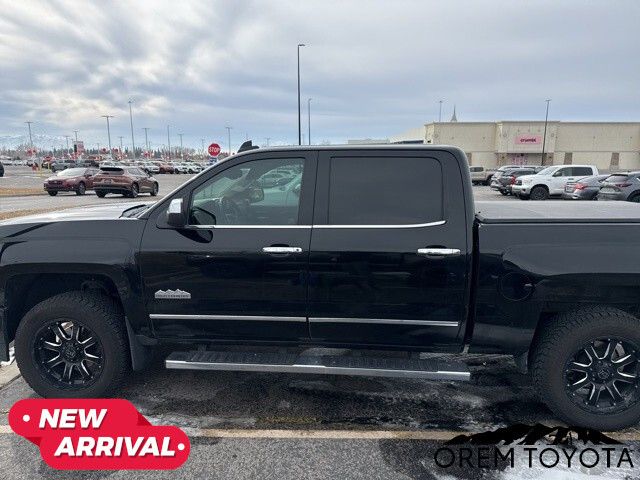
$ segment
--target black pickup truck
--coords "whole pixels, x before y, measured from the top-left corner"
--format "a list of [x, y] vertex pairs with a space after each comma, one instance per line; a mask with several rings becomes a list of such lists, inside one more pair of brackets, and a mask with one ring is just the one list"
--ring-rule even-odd
[[[542, 400], [566, 423], [610, 430], [635, 424], [640, 418], [640, 207], [622, 202], [582, 204], [489, 202], [475, 206], [465, 153], [455, 147], [404, 146], [271, 148], [245, 151], [213, 166], [153, 205], [113, 204], [0, 222], [0, 358], [7, 359], [9, 343], [15, 339], [16, 358], [23, 376], [36, 392], [45, 397], [96, 397], [115, 392], [130, 368], [141, 369], [156, 345], [176, 345], [165, 361], [167, 368], [413, 377], [429, 380], [467, 380], [470, 375], [463, 360], [447, 362], [421, 359], [420, 352], [512, 354], [522, 371], [529, 371]], [[343, 354], [314, 356], [307, 354], [308, 347], [339, 347]]]

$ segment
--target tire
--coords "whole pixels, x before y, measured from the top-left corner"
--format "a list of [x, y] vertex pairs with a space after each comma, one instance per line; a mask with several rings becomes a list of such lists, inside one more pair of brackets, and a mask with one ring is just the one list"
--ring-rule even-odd
[[504, 196], [510, 195], [509, 194], [509, 192], [505, 190], [500, 190], [500, 193]]
[[529, 197], [532, 200], [547, 200], [549, 197], [549, 193], [547, 189], [545, 187], [541, 186], [536, 186], [531, 189]]
[[151, 196], [157, 196], [159, 190], [159, 186], [158, 183], [154, 183], [152, 187], [152, 189], [150, 193]]
[[636, 194], [632, 194], [628, 199], [629, 202], [640, 203], [640, 193], [634, 193]]
[[102, 191], [97, 191], [95, 192], [97, 196], [97, 197], [102, 198], [104, 198], [106, 196], [106, 192]]
[[86, 187], [84, 182], [80, 182], [76, 190], [76, 195], [83, 196], [81, 195], [85, 195], [86, 191]]
[[132, 183], [131, 191], [128, 196], [131, 198], [135, 198], [138, 196], [139, 192], [139, 188], [138, 184], [134, 183], [133, 185]]
[[[101, 294], [74, 291], [63, 293], [47, 299], [34, 306], [24, 317], [18, 326], [15, 338], [16, 358], [21, 374], [34, 391], [44, 398], [97, 398], [107, 396], [116, 390], [123, 382], [130, 366], [130, 358], [123, 312], [113, 300]], [[91, 360], [79, 360], [85, 365], [84, 369], [96, 375], [90, 380], [79, 380], [85, 383], [73, 383], [54, 379], [51, 373], [43, 365], [47, 362], [39, 361], [39, 357], [45, 349], [38, 349], [39, 339], [43, 338], [41, 332], [51, 335], [51, 331], [48, 327], [61, 319], [82, 327], [78, 340], [96, 338], [95, 346], [78, 348], [72, 351], [82, 356], [91, 348], [96, 348], [94, 357], [102, 361], [100, 366]], [[78, 365], [70, 369], [72, 377], [83, 376]], [[61, 345], [66, 345], [59, 337], [55, 337]], [[95, 368], [88, 369], [92, 362], [96, 364]], [[66, 360], [62, 366], [66, 373]], [[65, 343], [73, 343], [72, 337]]]
[[[640, 391], [637, 386], [640, 382], [637, 375], [632, 382], [615, 380], [621, 367], [600, 366], [600, 359], [604, 365], [607, 361], [602, 359], [609, 350], [603, 352], [601, 346], [597, 362], [591, 361], [597, 374], [593, 373], [591, 378], [586, 372], [586, 386], [574, 393], [569, 393], [570, 386], [576, 377], [568, 377], [573, 369], [567, 368], [575, 357], [575, 352], [584, 352], [583, 347], [599, 338], [605, 346], [608, 340], [626, 342], [635, 350], [640, 351], [640, 321], [633, 316], [615, 308], [593, 306], [555, 316], [541, 332], [536, 340], [530, 356], [532, 379], [539, 396], [556, 415], [570, 426], [581, 426], [606, 431], [616, 430], [636, 425], [640, 419]], [[597, 406], [588, 406], [586, 402], [592, 388], [601, 383], [593, 383], [588, 379], [593, 378], [595, 382], [604, 382], [600, 377], [602, 371], [609, 374], [616, 391], [630, 392], [632, 400], [630, 405], [622, 406], [625, 402], [621, 400], [616, 406], [611, 406], [614, 397], [605, 390], [597, 397]], [[634, 355], [636, 372], [639, 357]], [[573, 386], [583, 380], [578, 379]], [[583, 364], [588, 360], [580, 360]]]
[[48, 191], [48, 194], [51, 196], [55, 196], [59, 193], [56, 191]]

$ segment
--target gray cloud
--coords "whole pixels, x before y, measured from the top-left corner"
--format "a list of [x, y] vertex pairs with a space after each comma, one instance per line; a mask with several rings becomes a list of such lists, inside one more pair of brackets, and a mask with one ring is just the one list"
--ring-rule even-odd
[[302, 50], [302, 98], [312, 97], [313, 140], [343, 141], [354, 137], [385, 137], [436, 118], [439, 98], [445, 100], [444, 112], [448, 118], [455, 102], [460, 120], [530, 119], [543, 116], [545, 98], [552, 98], [551, 117], [562, 120], [638, 120], [640, 65], [638, 58], [640, 3], [636, 1], [388, 1], [225, 1], [195, 0], [187, 2], [54, 0], [0, 1], [0, 135], [24, 135], [24, 120], [35, 120], [36, 133], [62, 136], [78, 128], [88, 143], [106, 142], [102, 114], [114, 114], [113, 136], [124, 135], [129, 142], [127, 99], [134, 98], [136, 133], [140, 145], [144, 138], [141, 126], [151, 127], [151, 140], [156, 146], [166, 142], [166, 124], [171, 124], [173, 133], [184, 132], [187, 145], [200, 146], [200, 139], [225, 141], [225, 124], [233, 125], [235, 145], [248, 135], [260, 143], [270, 136], [273, 142], [293, 142], [297, 139], [296, 74], [296, 46], [300, 41], [309, 45]]

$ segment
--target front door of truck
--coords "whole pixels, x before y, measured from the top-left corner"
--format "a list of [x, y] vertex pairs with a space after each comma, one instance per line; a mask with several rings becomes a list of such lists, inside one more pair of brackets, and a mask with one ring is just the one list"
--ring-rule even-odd
[[243, 155], [219, 165], [198, 179], [188, 192], [181, 193], [189, 225], [184, 229], [172, 229], [163, 224], [166, 208], [160, 209], [156, 223], [150, 220], [143, 237], [140, 257], [147, 305], [156, 334], [161, 338], [233, 340], [243, 339], [268, 340], [308, 340], [306, 311], [307, 293], [306, 286], [316, 163], [315, 152], [263, 152]]
[[324, 342], [388, 346], [450, 346], [458, 335], [467, 314], [471, 246], [468, 238], [465, 208], [462, 174], [457, 160], [448, 152], [409, 150], [320, 152], [315, 213], [311, 245], [309, 293], [309, 320], [312, 339]]

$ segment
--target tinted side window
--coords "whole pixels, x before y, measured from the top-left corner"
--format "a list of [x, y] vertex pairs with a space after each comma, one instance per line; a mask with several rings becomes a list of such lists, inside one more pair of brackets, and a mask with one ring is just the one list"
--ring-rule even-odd
[[440, 164], [435, 158], [417, 157], [335, 157], [331, 159], [330, 172], [329, 211], [328, 223], [336, 225], [393, 225], [426, 223], [443, 220], [442, 197], [442, 169]]
[[573, 167], [572, 170], [572, 176], [586, 176], [593, 175], [592, 169], [588, 167]]

